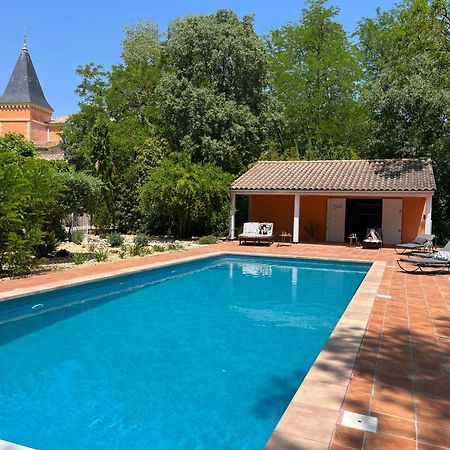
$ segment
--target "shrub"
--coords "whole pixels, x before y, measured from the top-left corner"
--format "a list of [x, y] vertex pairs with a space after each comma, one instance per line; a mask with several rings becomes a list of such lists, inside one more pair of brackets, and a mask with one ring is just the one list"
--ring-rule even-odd
[[94, 257], [97, 262], [101, 262], [106, 260], [108, 258], [108, 254], [109, 254], [108, 250], [103, 248], [98, 248], [94, 253]]
[[35, 255], [37, 259], [55, 252], [60, 241], [56, 232], [56, 231], [52, 230], [44, 237], [44, 242], [36, 247], [35, 251]]
[[122, 245], [118, 253], [118, 257], [121, 259], [124, 259], [126, 255], [127, 251], [127, 248], [123, 245]]
[[8, 147], [0, 149], [0, 276], [16, 276], [29, 273], [37, 262], [35, 256], [37, 252], [39, 257], [46, 251], [44, 247], [38, 249], [41, 245], [45, 246], [45, 239], [51, 229], [50, 224], [58, 222], [62, 216], [59, 199], [62, 188], [59, 178], [51, 163], [31, 156], [26, 149], [24, 157], [20, 146], [12, 142], [13, 148], [8, 150], [10, 142], [4, 142]]
[[185, 159], [179, 160], [167, 160], [151, 171], [140, 193], [141, 207], [145, 217], [150, 223], [156, 219], [167, 224], [167, 230], [172, 235], [184, 237], [190, 236], [194, 233], [217, 233], [224, 229], [229, 219], [230, 203], [228, 194], [233, 177], [212, 164], [194, 164]]
[[198, 239], [198, 244], [203, 245], [216, 244], [218, 240], [218, 239], [216, 236], [212, 235], [206, 235], [208, 236], [203, 236]]
[[146, 234], [142, 233], [139, 234], [135, 236], [133, 241], [135, 245], [137, 245], [141, 247], [145, 247], [148, 246], [149, 242], [149, 238]]
[[83, 240], [84, 236], [82, 231], [81, 230], [77, 230], [71, 233], [71, 241], [76, 244], [81, 244]]
[[119, 233], [110, 233], [108, 236], [108, 241], [111, 247], [119, 247], [123, 244], [124, 240], [123, 236]]
[[166, 247], [164, 245], [156, 244], [151, 246], [152, 251], [157, 252], [162, 252], [166, 251]]
[[73, 255], [73, 262], [77, 265], [83, 264], [86, 260], [86, 256], [82, 253], [77, 253]]
[[142, 256], [144, 253], [144, 247], [138, 245], [134, 245], [129, 247], [129, 252], [130, 256]]
[[184, 248], [185, 247], [181, 244], [177, 243], [170, 243], [166, 246], [167, 250], [180, 250]]

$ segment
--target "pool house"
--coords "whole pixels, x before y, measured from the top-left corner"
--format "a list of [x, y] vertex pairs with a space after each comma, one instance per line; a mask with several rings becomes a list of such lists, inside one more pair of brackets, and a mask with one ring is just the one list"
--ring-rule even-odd
[[304, 241], [344, 243], [350, 235], [356, 234], [359, 239], [364, 239], [368, 228], [381, 229], [384, 244], [392, 245], [413, 240], [419, 233], [432, 233], [432, 201], [435, 185], [431, 159], [387, 159], [383, 160], [334, 160], [312, 161], [259, 161], [232, 184], [231, 197], [233, 206], [230, 224], [230, 238], [236, 238], [235, 212], [237, 196], [246, 196], [248, 200], [247, 222], [274, 222], [275, 241], [283, 232], [291, 234], [294, 243]]

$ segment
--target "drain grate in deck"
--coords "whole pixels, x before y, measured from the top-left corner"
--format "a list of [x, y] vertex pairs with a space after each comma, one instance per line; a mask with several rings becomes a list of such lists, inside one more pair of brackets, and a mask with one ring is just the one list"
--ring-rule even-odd
[[374, 432], [374, 434], [377, 430], [377, 425], [378, 421], [376, 417], [364, 415], [348, 411], [344, 411], [341, 421], [341, 424], [348, 427], [365, 431]]

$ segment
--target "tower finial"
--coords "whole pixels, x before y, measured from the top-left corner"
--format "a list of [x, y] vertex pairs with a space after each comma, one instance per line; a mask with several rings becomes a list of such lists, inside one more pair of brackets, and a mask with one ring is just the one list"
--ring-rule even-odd
[[24, 40], [22, 50], [27, 51], [28, 51], [27, 44], [27, 39], [26, 28], [24, 25]]

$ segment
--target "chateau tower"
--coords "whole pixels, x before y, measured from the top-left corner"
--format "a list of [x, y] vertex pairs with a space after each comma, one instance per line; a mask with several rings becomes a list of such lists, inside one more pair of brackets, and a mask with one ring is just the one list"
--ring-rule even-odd
[[[12, 132], [23, 134], [26, 139], [33, 142], [41, 155], [45, 158], [49, 150], [54, 149], [60, 154], [59, 146], [60, 138], [59, 134], [66, 117], [52, 120], [53, 109], [45, 97], [27, 47], [25, 39], [24, 44], [21, 52], [4, 93], [0, 98], [0, 135]], [[59, 157], [53, 158], [49, 155], [51, 159], [59, 159]], [[56, 153], [52, 150], [51, 155]]]

